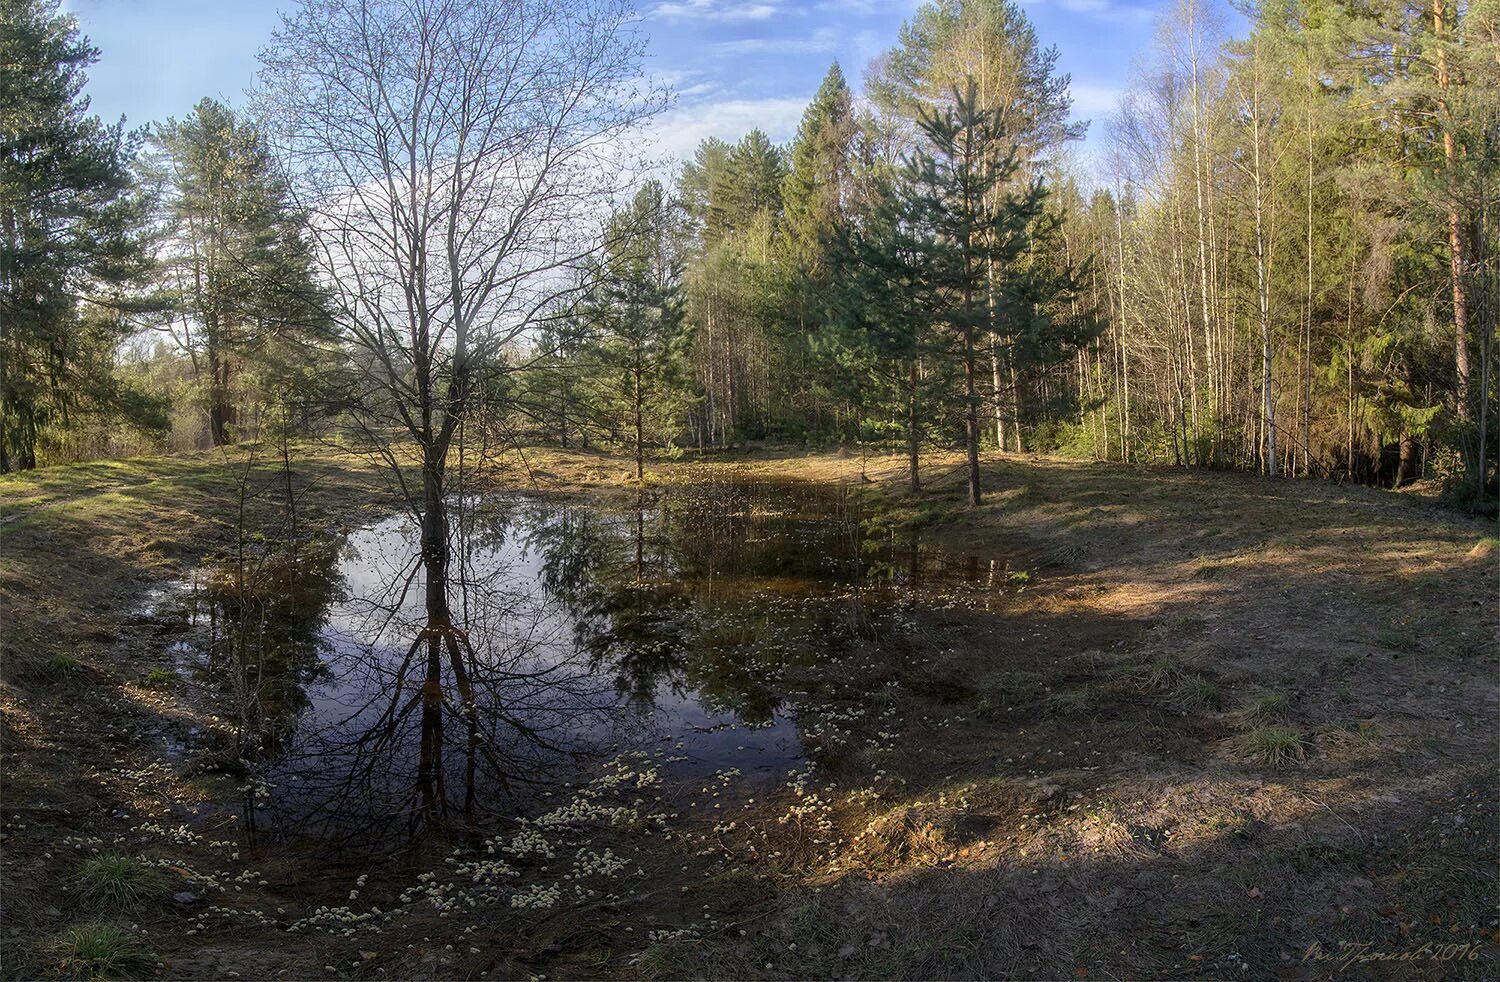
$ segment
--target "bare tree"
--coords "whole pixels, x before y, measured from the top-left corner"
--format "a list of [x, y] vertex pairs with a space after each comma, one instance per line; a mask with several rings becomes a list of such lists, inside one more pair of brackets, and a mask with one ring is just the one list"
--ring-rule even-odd
[[427, 623], [411, 652], [426, 644], [427, 689], [434, 689], [446, 652], [460, 692], [468, 692], [467, 635], [453, 621], [449, 605], [449, 458], [487, 372], [504, 361], [559, 292], [575, 281], [564, 274], [600, 244], [595, 232], [607, 207], [632, 181], [623, 142], [666, 103], [666, 93], [642, 80], [643, 40], [621, 0], [301, 0], [262, 52], [262, 108], [308, 209], [337, 326], [351, 350], [339, 400], [371, 451], [388, 465], [421, 528]]

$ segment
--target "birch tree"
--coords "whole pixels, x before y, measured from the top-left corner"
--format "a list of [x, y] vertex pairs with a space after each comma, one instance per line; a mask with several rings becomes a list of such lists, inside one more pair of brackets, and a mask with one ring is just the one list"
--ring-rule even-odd
[[462, 653], [470, 641], [450, 609], [450, 453], [474, 409], [478, 389], [574, 278], [564, 275], [599, 246], [593, 231], [630, 179], [624, 142], [665, 103], [665, 94], [642, 81], [643, 41], [625, 4], [614, 0], [303, 0], [284, 20], [261, 56], [264, 106], [311, 217], [312, 231], [337, 328], [352, 350], [352, 371], [342, 381], [345, 406], [367, 449], [387, 464], [420, 527], [420, 563], [425, 575], [426, 626], [407, 655], [402, 672], [426, 645], [425, 713], [437, 711], [445, 652], [465, 705], [472, 699]]

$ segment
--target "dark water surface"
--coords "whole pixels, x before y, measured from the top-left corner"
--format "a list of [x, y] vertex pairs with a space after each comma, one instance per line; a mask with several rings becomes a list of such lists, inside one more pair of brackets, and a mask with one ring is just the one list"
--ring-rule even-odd
[[239, 724], [217, 747], [221, 768], [242, 777], [249, 818], [263, 832], [356, 836], [369, 843], [519, 809], [529, 794], [577, 775], [600, 755], [636, 750], [664, 764], [663, 774], [694, 782], [734, 768], [749, 782], [774, 781], [807, 762], [798, 720], [808, 688], [852, 650], [909, 628], [917, 612], [962, 597], [985, 606], [1003, 589], [1006, 574], [992, 563], [938, 554], [884, 532], [862, 514], [853, 496], [825, 485], [719, 477], [651, 491], [633, 508], [584, 506], [516, 494], [455, 502], [453, 613], [467, 633], [467, 694], [459, 692], [451, 666], [426, 661], [422, 572], [416, 527], [406, 515], [287, 552], [247, 547], [244, 558], [204, 569], [157, 600], [156, 615], [183, 618], [194, 629], [175, 647], [180, 672], [215, 688]]

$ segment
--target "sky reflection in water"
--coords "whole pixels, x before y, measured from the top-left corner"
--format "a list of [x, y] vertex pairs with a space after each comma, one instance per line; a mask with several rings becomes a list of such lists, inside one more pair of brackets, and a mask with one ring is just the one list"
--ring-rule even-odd
[[993, 565], [938, 555], [876, 533], [847, 494], [801, 483], [718, 480], [655, 491], [636, 508], [583, 507], [513, 494], [466, 500], [456, 512], [454, 553], [461, 580], [451, 594], [454, 616], [467, 630], [469, 698], [462, 698], [451, 665], [428, 665], [419, 637], [424, 619], [417, 530], [401, 515], [336, 540], [299, 548], [294, 559], [271, 551], [245, 564], [202, 570], [182, 601], [200, 636], [190, 668], [240, 704], [247, 725], [250, 793], [258, 827], [318, 833], [415, 833], [428, 826], [518, 809], [530, 789], [574, 776], [599, 754], [630, 748], [672, 760], [665, 773], [695, 780], [729, 767], [770, 782], [805, 762], [796, 719], [800, 698], [842, 651], [900, 629], [928, 586], [999, 592]]

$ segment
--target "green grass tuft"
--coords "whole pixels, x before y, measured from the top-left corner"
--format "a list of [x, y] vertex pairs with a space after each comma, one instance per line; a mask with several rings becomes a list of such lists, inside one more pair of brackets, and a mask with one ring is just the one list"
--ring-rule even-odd
[[1252, 729], [1244, 736], [1244, 745], [1247, 756], [1268, 767], [1279, 768], [1304, 760], [1306, 755], [1306, 743], [1302, 734], [1293, 728], [1275, 725], [1262, 725]]
[[1141, 694], [1170, 691], [1175, 688], [1186, 675], [1179, 663], [1169, 657], [1159, 657], [1148, 663], [1131, 665], [1118, 670], [1115, 674], [1131, 689]]
[[45, 664], [44, 671], [49, 679], [57, 682], [76, 680], [84, 675], [84, 665], [72, 656], [64, 654], [53, 655]]
[[1086, 711], [1093, 706], [1096, 701], [1097, 694], [1093, 688], [1087, 685], [1074, 689], [1059, 690], [1048, 694], [1044, 700], [1044, 708], [1049, 712], [1060, 715], [1069, 715]]
[[78, 875], [79, 890], [84, 899], [101, 907], [120, 908], [132, 906], [149, 896], [162, 892], [162, 877], [159, 871], [132, 857], [110, 853], [89, 857], [81, 865]]
[[1199, 711], [1216, 709], [1222, 704], [1223, 698], [1222, 690], [1218, 684], [1200, 676], [1184, 676], [1177, 681], [1172, 690], [1172, 701], [1180, 708], [1186, 711]]
[[1377, 643], [1382, 647], [1399, 652], [1414, 652], [1418, 650], [1418, 640], [1415, 634], [1406, 629], [1398, 627], [1392, 627], [1377, 631]]
[[65, 972], [69, 977], [85, 979], [131, 978], [143, 975], [153, 970], [155, 961], [153, 954], [137, 936], [115, 925], [94, 923], [73, 927], [62, 936], [59, 946]]
[[1287, 721], [1289, 715], [1290, 705], [1287, 696], [1281, 693], [1273, 693], [1261, 697], [1239, 711], [1238, 715], [1242, 721], [1252, 726], [1263, 726]]

